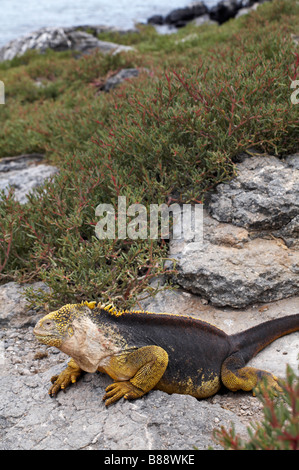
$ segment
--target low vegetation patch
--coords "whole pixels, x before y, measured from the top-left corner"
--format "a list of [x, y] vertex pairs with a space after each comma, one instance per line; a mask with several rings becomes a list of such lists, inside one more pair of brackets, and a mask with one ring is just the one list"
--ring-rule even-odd
[[[278, 0], [261, 6], [258, 11], [220, 26], [187, 27], [173, 35], [160, 36], [150, 27], [142, 27], [140, 34], [133, 33], [118, 37], [109, 35], [101, 38], [134, 45], [134, 52], [113, 56], [95, 53], [79, 58], [70, 53], [31, 53], [0, 65], [0, 79], [5, 82], [7, 103], [0, 109], [0, 157], [40, 151], [61, 170], [59, 174], [31, 195], [27, 204], [22, 206], [13, 199], [13, 191], [7, 196], [2, 194], [0, 206], [0, 282], [44, 280], [51, 288], [51, 293], [30, 294], [29, 298], [37, 305], [55, 305], [87, 299], [110, 301], [130, 307], [141, 292], [152, 292], [149, 280], [165, 271], [168, 243], [164, 240], [133, 240], [129, 239], [97, 240], [94, 229], [98, 219], [95, 215], [95, 209], [99, 203], [111, 203], [117, 208], [117, 196], [126, 196], [127, 204], [142, 203], [147, 207], [153, 203], [189, 202], [196, 203], [204, 201], [205, 193], [233, 176], [235, 156], [252, 148], [282, 156], [298, 150], [298, 108], [290, 102], [292, 80], [298, 79], [299, 58], [296, 46], [291, 36], [298, 26], [299, 8], [297, 1]], [[123, 84], [109, 94], [98, 90], [96, 84], [115, 72], [128, 67], [139, 67], [143, 69], [139, 77]]]

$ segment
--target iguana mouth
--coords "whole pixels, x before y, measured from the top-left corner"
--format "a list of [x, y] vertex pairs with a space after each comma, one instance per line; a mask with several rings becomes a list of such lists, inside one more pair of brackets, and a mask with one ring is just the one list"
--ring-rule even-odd
[[54, 335], [49, 334], [45, 334], [35, 333], [34, 331], [35, 336], [38, 341], [43, 341], [44, 339], [54, 337]]
[[41, 343], [48, 345], [52, 345], [58, 347], [61, 343], [61, 339], [56, 336], [56, 335], [51, 333], [43, 332], [42, 333], [35, 328], [33, 331], [34, 334], [37, 340]]

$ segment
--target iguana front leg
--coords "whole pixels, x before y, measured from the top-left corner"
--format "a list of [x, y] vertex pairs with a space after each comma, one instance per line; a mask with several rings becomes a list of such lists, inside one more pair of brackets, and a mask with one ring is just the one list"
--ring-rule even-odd
[[68, 364], [66, 368], [58, 375], [52, 377], [51, 379], [52, 385], [48, 392], [51, 397], [55, 397], [59, 390], [64, 390], [71, 383], [75, 383], [81, 375], [83, 371], [72, 358]]
[[156, 346], [146, 346], [129, 353], [125, 353], [121, 355], [112, 357], [109, 362], [104, 367], [99, 369], [104, 371], [116, 381], [106, 388], [106, 393], [103, 398], [107, 407], [117, 401], [122, 397], [126, 399], [134, 399], [139, 398], [152, 389], [159, 381], [163, 375], [168, 364], [168, 354], [163, 348]]

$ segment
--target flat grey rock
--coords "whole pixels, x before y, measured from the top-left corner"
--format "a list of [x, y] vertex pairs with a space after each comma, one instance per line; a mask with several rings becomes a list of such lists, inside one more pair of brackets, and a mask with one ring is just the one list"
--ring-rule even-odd
[[49, 288], [42, 282], [37, 282], [32, 285], [26, 284], [21, 285], [15, 282], [9, 282], [0, 286], [0, 327], [4, 329], [9, 326], [12, 327], [19, 328], [30, 325], [35, 326], [36, 321], [34, 312], [28, 308], [25, 295], [24, 294], [27, 287], [32, 287], [34, 291], [49, 291]]
[[138, 77], [139, 73], [139, 70], [135, 68], [129, 68], [127, 69], [123, 69], [119, 71], [119, 72], [107, 79], [107, 80], [104, 86], [104, 91], [108, 92], [116, 87], [125, 80]]
[[55, 175], [58, 171], [57, 167], [47, 164], [41, 163], [43, 156], [38, 154], [31, 155], [21, 155], [17, 157], [7, 158], [0, 160], [0, 190], [3, 190], [6, 195], [12, 187], [14, 191], [14, 197], [22, 204], [26, 203], [28, 194], [35, 188], [42, 185], [47, 179]]

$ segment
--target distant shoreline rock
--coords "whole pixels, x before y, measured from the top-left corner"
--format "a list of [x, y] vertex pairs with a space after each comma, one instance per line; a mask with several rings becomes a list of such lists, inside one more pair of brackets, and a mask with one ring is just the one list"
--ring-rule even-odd
[[180, 28], [185, 26], [190, 22], [194, 20], [197, 21], [200, 17], [202, 20], [199, 24], [210, 21], [214, 21], [220, 25], [232, 18], [247, 13], [252, 9], [256, 9], [259, 4], [269, 0], [222, 0], [210, 9], [202, 1], [196, 2], [192, 2], [192, 4], [186, 7], [173, 10], [165, 16], [160, 15], [158, 14], [154, 15], [148, 19], [148, 23], [157, 26], [164, 26], [166, 25], [173, 28]]

